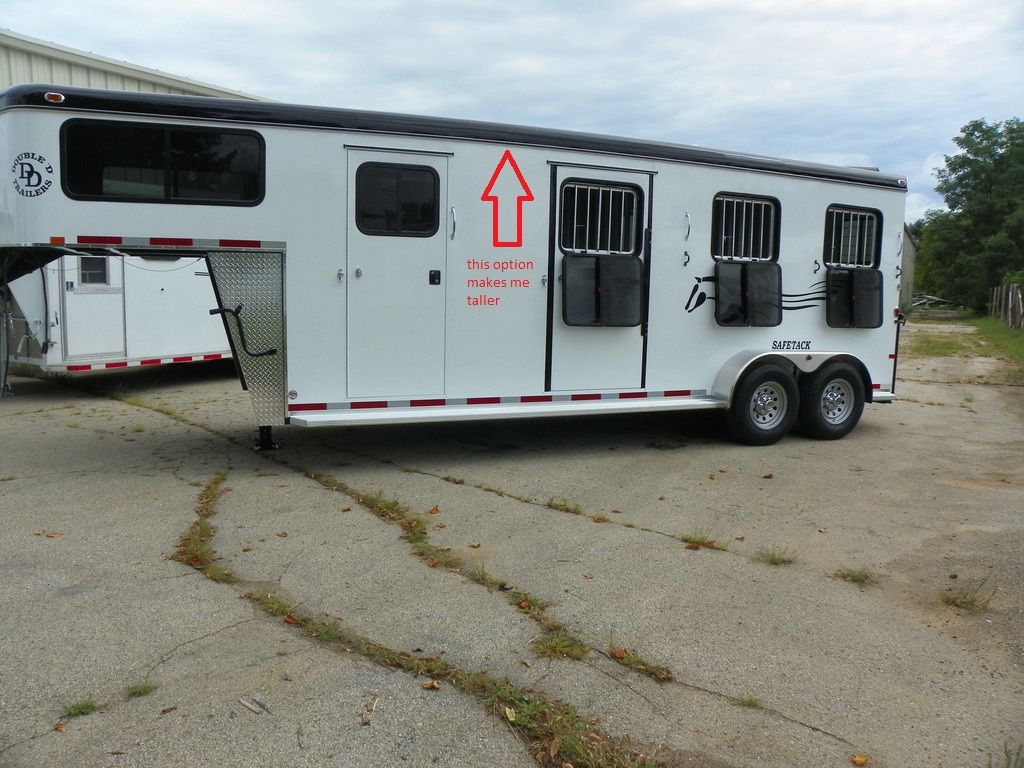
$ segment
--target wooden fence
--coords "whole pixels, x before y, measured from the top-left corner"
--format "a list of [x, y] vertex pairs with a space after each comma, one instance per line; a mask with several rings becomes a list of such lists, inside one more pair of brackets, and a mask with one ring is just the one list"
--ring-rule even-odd
[[1024, 319], [1024, 306], [1022, 306], [1022, 287], [1018, 284], [996, 286], [990, 290], [989, 314], [999, 318], [1011, 328], [1022, 329], [1022, 319]]

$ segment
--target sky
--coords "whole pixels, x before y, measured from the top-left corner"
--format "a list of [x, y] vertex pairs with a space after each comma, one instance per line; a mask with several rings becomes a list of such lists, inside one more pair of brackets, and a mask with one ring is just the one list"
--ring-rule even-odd
[[172, 4], [114, 0], [0, 0], [0, 25], [21, 34], [279, 101], [483, 120], [594, 132], [837, 164], [875, 167], [908, 177], [907, 221], [943, 204], [934, 190], [934, 169], [957, 150], [952, 140], [971, 119], [995, 122], [1024, 115], [1024, 0], [816, 0], [677, 0], [506, 2], [371, 0], [177, 0]]

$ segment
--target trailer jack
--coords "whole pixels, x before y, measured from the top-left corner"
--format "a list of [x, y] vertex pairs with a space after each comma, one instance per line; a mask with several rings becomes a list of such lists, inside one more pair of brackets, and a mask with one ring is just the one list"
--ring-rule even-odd
[[282, 447], [279, 442], [273, 440], [271, 426], [259, 426], [259, 438], [257, 443], [253, 447], [255, 451], [259, 452], [274, 451], [278, 450]]

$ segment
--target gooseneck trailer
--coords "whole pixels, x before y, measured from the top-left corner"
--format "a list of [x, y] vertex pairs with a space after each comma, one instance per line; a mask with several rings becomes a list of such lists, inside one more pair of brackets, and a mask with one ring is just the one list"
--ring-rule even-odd
[[[0, 94], [0, 155], [8, 159], [10, 175], [0, 192], [0, 288], [11, 297], [42, 268], [66, 280], [71, 259], [80, 285], [101, 258], [128, 266], [129, 258], [212, 278], [212, 294], [201, 314], [225, 328], [242, 383], [250, 394], [265, 447], [273, 425], [330, 426], [715, 408], [724, 410], [733, 435], [750, 445], [776, 442], [795, 425], [818, 439], [841, 438], [856, 425], [865, 403], [894, 399], [905, 179], [879, 172], [630, 139], [470, 121], [265, 103], [23, 85]], [[144, 322], [169, 329], [200, 323], [194, 306], [177, 316], [155, 313]], [[53, 329], [27, 328], [37, 345]]]

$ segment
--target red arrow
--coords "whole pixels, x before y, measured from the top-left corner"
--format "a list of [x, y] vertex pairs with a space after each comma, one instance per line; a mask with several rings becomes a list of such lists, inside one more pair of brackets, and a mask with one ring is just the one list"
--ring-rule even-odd
[[[535, 198], [510, 150], [505, 150], [489, 181], [481, 197], [481, 201], [492, 202], [492, 246], [497, 247], [523, 247], [522, 223], [523, 203], [533, 201]], [[509, 166], [514, 173], [522, 194], [516, 194], [516, 236], [514, 241], [500, 240], [499, 229], [499, 213], [500, 197], [492, 193], [500, 175]]]

